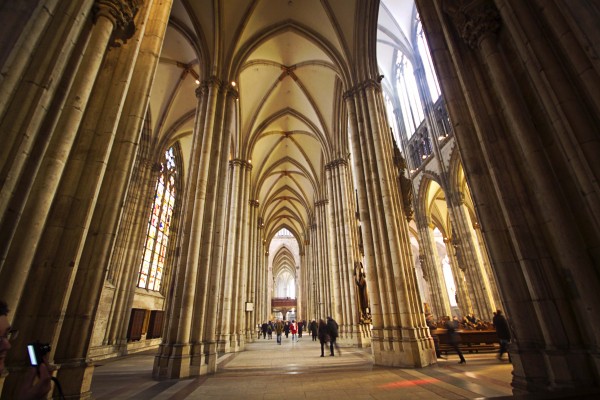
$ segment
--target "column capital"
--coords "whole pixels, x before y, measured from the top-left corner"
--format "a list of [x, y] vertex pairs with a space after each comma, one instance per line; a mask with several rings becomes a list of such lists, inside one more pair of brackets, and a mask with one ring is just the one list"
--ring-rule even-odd
[[335, 168], [340, 166], [341, 165], [347, 166], [349, 164], [348, 163], [347, 159], [343, 158], [339, 158], [334, 160], [333, 160], [325, 165], [325, 169], [327, 170]]
[[259, 207], [259, 203], [260, 204], [258, 200], [249, 200], [249, 205], [255, 207]]
[[113, 24], [116, 30], [120, 32], [119, 38], [126, 40], [131, 37], [132, 37], [135, 31], [134, 18], [142, 1], [140, 0], [96, 0], [94, 7], [94, 15], [96, 20], [101, 16], [108, 18]]
[[354, 97], [358, 92], [363, 91], [367, 89], [373, 89], [376, 91], [382, 91], [382, 88], [379, 77], [375, 79], [371, 78], [366, 79], [363, 81], [357, 84], [345, 92], [344, 92], [343, 96], [344, 100]]
[[249, 161], [242, 159], [237, 158], [229, 161], [230, 166], [238, 166], [245, 167], [246, 169], [251, 171], [253, 167], [251, 163]]
[[477, 49], [483, 38], [489, 35], [495, 35], [501, 26], [501, 18], [499, 12], [493, 2], [482, 0], [460, 0], [456, 2], [446, 2], [444, 10], [450, 17], [458, 32], [462, 38], [470, 48]]
[[328, 204], [328, 200], [326, 199], [318, 201], [317, 201], [313, 204], [315, 204], [315, 207], [326, 206], [324, 205]]
[[465, 194], [462, 192], [458, 191], [454, 191], [453, 193], [452, 191], [452, 200], [455, 204], [459, 206], [464, 204], [465, 202]]

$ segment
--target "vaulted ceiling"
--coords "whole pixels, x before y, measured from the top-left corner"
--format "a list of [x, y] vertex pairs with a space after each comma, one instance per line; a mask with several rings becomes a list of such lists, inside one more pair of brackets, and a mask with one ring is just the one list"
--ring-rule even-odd
[[[361, 0], [174, 0], [171, 16], [151, 97], [149, 113], [152, 133], [159, 143], [167, 145], [179, 140], [183, 148], [184, 165], [188, 165], [196, 103], [195, 90], [203, 79], [213, 76], [234, 81], [239, 94], [238, 116], [230, 157], [246, 160], [252, 164], [251, 199], [259, 201], [259, 213], [265, 225], [266, 236], [270, 238], [282, 227], [289, 229], [302, 244], [310, 224], [315, 202], [326, 198], [324, 166], [331, 161], [348, 155], [349, 149], [343, 103], [344, 86], [349, 84], [349, 72], [355, 65], [358, 33], [368, 26], [356, 26], [357, 14], [362, 13]], [[412, 0], [385, 1], [391, 8], [404, 14], [402, 23], [386, 21], [395, 36], [408, 24], [414, 8]]]

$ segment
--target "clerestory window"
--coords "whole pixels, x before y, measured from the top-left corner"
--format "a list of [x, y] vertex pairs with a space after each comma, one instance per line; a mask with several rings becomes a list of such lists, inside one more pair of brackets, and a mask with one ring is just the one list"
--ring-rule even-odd
[[178, 161], [174, 147], [170, 147], [164, 154], [164, 158], [161, 163], [161, 170], [155, 186], [154, 199], [148, 224], [143, 256], [137, 282], [138, 287], [154, 291], [160, 291], [164, 272], [168, 245], [177, 191], [177, 169]]

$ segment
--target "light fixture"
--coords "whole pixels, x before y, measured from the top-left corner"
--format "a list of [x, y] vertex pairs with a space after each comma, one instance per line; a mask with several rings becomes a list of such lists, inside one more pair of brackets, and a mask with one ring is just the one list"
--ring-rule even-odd
[[423, 154], [422, 157], [423, 160], [427, 158], [427, 155]]
[[232, 81], [231, 84], [231, 86], [235, 87], [236, 86], [236, 82], [234, 81]]
[[200, 82], [197, 78], [195, 81], [196, 84], [200, 84]]

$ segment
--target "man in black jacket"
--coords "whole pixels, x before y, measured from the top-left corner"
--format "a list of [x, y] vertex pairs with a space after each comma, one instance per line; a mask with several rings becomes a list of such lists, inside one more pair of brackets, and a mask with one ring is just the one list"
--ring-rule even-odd
[[505, 352], [508, 354], [508, 358], [509, 362], [511, 361], [510, 356], [508, 352], [508, 345], [511, 339], [511, 335], [508, 323], [501, 310], [497, 310], [494, 314], [493, 321], [492, 321], [497, 333], [499, 339], [500, 345], [498, 356], [497, 356], [499, 360], [502, 360], [502, 357]]
[[337, 323], [331, 316], [327, 317], [327, 331], [330, 338], [330, 356], [334, 356], [334, 346], [336, 347], [338, 351], [338, 355], [341, 356], [341, 353], [338, 345], [337, 344], [336, 340], [338, 336], [338, 328], [339, 328]]

